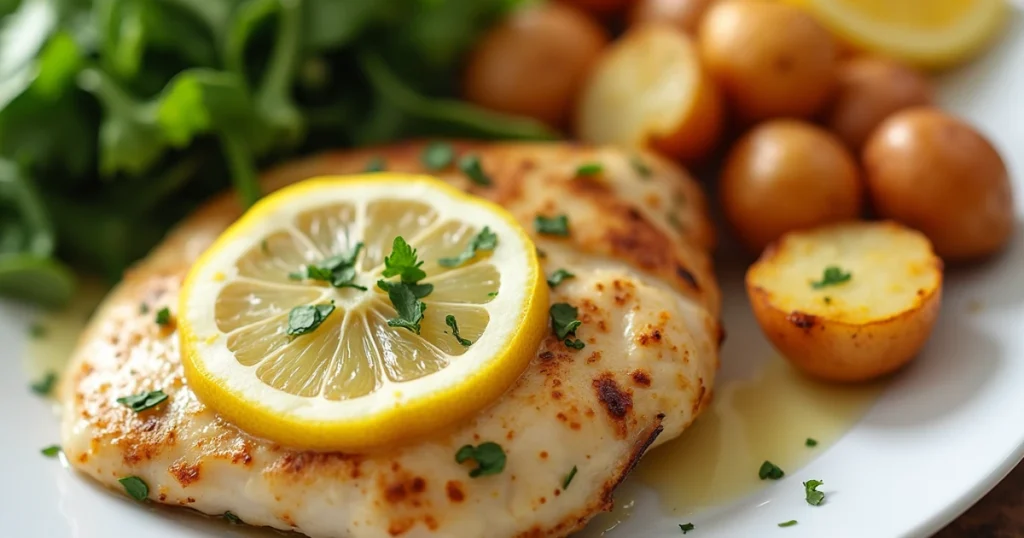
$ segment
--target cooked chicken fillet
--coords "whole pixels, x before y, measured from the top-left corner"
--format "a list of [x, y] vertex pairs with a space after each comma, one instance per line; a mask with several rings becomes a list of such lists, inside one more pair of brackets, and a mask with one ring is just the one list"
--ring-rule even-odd
[[[179, 287], [191, 263], [241, 212], [233, 196], [214, 200], [180, 225], [152, 254], [130, 271], [97, 312], [72, 359], [63, 386], [63, 449], [74, 468], [121, 492], [117, 479], [134, 474], [149, 484], [151, 501], [189, 507], [215, 516], [230, 511], [249, 524], [298, 531], [314, 537], [518, 537], [563, 536], [581, 528], [595, 513], [611, 508], [613, 491], [648, 448], [679, 435], [709, 402], [717, 364], [719, 293], [707, 254], [714, 240], [700, 190], [683, 171], [649, 154], [642, 165], [624, 151], [559, 144], [514, 145], [455, 144], [458, 152], [477, 151], [494, 184], [489, 187], [475, 185], [454, 168], [440, 175], [450, 184], [505, 205], [532, 234], [534, 215], [564, 213], [570, 217], [572, 236], [563, 240], [535, 236], [546, 274], [563, 267], [576, 275], [552, 290], [551, 301], [577, 305], [583, 322], [577, 333], [587, 346], [580, 352], [569, 349], [552, 336], [545, 340], [525, 373], [499, 400], [452, 430], [376, 453], [313, 453], [252, 437], [216, 415], [189, 391], [180, 363], [177, 333], [154, 323], [152, 313], [165, 306], [175, 309]], [[272, 190], [312, 176], [360, 172], [372, 157], [383, 157], [390, 171], [423, 172], [419, 159], [423, 144], [411, 144], [321, 155], [280, 167], [265, 176], [265, 187]], [[486, 441], [499, 442], [508, 456], [507, 466], [501, 474], [472, 479], [454, 457], [458, 447]], [[156, 389], [165, 390], [170, 400], [156, 410], [137, 414], [114, 401], [118, 397]], [[574, 177], [579, 164], [601, 162], [605, 173], [592, 177]], [[567, 488], [562, 482], [574, 467], [578, 470]]]

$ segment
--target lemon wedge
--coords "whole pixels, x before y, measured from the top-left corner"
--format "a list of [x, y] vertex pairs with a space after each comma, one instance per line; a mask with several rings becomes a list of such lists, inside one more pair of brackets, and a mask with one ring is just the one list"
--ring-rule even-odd
[[547, 331], [548, 294], [533, 242], [517, 221], [502, 208], [428, 177], [397, 174], [309, 179], [264, 198], [219, 237], [190, 270], [180, 295], [179, 316], [183, 365], [189, 385], [201, 401], [249, 433], [295, 447], [322, 450], [350, 450], [383, 446], [437, 431], [468, 416], [499, 397], [525, 369]]
[[1005, 0], [788, 0], [810, 10], [830, 29], [853, 45], [899, 59], [921, 67], [936, 69], [950, 66], [965, 60], [978, 52], [994, 38], [1008, 17], [1008, 6]]

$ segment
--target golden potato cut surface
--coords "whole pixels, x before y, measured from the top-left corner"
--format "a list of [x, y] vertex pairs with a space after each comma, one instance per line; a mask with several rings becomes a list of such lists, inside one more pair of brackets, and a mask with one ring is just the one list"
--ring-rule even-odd
[[942, 266], [929, 241], [920, 233], [890, 222], [875, 223], [848, 223], [788, 234], [768, 249], [747, 273], [746, 284], [755, 315], [765, 333], [778, 350], [797, 366], [815, 376], [832, 380], [849, 381], [869, 379], [895, 370], [914, 357], [929, 336], [941, 303]]

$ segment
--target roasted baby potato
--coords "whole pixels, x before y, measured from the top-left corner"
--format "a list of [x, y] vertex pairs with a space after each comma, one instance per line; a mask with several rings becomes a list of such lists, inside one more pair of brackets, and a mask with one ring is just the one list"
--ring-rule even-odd
[[834, 100], [829, 108], [825, 122], [828, 128], [838, 136], [854, 151], [859, 151], [870, 134], [880, 123], [893, 113], [906, 108], [931, 104], [934, 92], [931, 81], [923, 74], [894, 60], [875, 56], [860, 56], [844, 62], [839, 66], [838, 87]]
[[633, 6], [629, 14], [629, 25], [636, 25], [650, 23], [662, 23], [671, 25], [691, 35], [695, 35], [704, 14], [714, 0], [638, 0]]
[[555, 127], [562, 127], [567, 121], [576, 97], [592, 65], [608, 42], [604, 29], [586, 13], [567, 5], [552, 3], [522, 8], [501, 22], [482, 39], [469, 58], [463, 81], [463, 93], [468, 100], [490, 109], [532, 117]]
[[650, 147], [669, 157], [692, 162], [706, 156], [718, 141], [722, 125], [722, 108], [717, 90], [702, 67], [694, 45], [685, 33], [669, 25], [649, 24], [633, 28], [605, 51], [593, 70], [581, 93], [576, 116], [576, 134], [581, 140], [599, 144], [610, 144], [627, 147]]
[[719, 182], [719, 193], [723, 209], [729, 223], [739, 239], [753, 252], [760, 253], [763, 248], [787, 232], [856, 219], [862, 212], [864, 191], [854, 157], [835, 136], [820, 128], [802, 121], [780, 119], [762, 123], [743, 136], [731, 149], [724, 163]]
[[742, 121], [752, 122], [775, 117], [810, 117], [825, 105], [834, 90], [838, 52], [836, 42], [826, 29], [807, 13], [793, 6], [772, 2], [748, 0], [724, 0], [713, 5], [703, 17], [699, 31], [700, 53], [705, 64]]
[[868, 189], [874, 207], [879, 216], [899, 221], [924, 233], [934, 243], [936, 251], [944, 260], [953, 262], [968, 261], [996, 253], [1008, 243], [1013, 232], [1015, 220], [1012, 188], [1007, 167], [995, 147], [978, 131], [963, 121], [934, 108], [920, 107], [902, 111], [885, 120], [874, 132], [864, 147], [863, 161]]
[[778, 351], [797, 367], [812, 376], [826, 380], [847, 382], [868, 380], [896, 370], [915, 357], [930, 335], [939, 311], [942, 292], [942, 263], [923, 234], [892, 222], [852, 222], [788, 234], [767, 250], [747, 272], [746, 285], [755, 316], [765, 334]]

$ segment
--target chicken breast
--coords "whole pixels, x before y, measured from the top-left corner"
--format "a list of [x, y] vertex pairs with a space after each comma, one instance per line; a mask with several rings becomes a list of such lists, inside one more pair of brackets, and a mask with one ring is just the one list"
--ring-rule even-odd
[[[683, 171], [652, 155], [634, 156], [615, 149], [558, 144], [491, 145], [456, 143], [457, 153], [476, 152], [494, 184], [476, 185], [454, 167], [438, 174], [451, 184], [504, 205], [532, 232], [535, 214], [566, 213], [573, 229], [569, 239], [536, 238], [547, 274], [561, 267], [577, 275], [552, 290], [551, 301], [578, 305], [582, 324], [577, 333], [587, 344], [581, 352], [568, 349], [552, 335], [541, 346], [528, 369], [502, 397], [463, 425], [405, 445], [365, 454], [306, 452], [250, 436], [217, 416], [189, 391], [180, 363], [178, 338], [172, 326], [155, 325], [153, 313], [165, 306], [174, 310], [180, 285], [191, 263], [241, 212], [233, 196], [214, 200], [180, 225], [152, 254], [129, 272], [96, 313], [68, 367], [63, 386], [63, 449], [75, 469], [120, 492], [119, 478], [136, 475], [148, 483], [150, 501], [185, 506], [216, 516], [229, 511], [247, 523], [301, 532], [314, 537], [520, 537], [565, 536], [582, 527], [597, 512], [611, 508], [613, 491], [648, 448], [680, 434], [710, 401], [721, 331], [718, 321], [719, 293], [707, 254], [714, 241], [700, 190]], [[385, 148], [324, 154], [277, 168], [263, 178], [268, 191], [312, 176], [360, 172], [372, 158], [383, 158], [391, 171], [423, 172], [419, 158], [424, 144], [410, 143]], [[509, 459], [501, 474], [472, 478], [454, 459], [459, 447], [488, 441], [500, 443]], [[116, 398], [160, 388], [170, 396], [159, 408], [137, 414], [116, 402]], [[577, 178], [578, 165], [600, 162], [604, 173]]]

